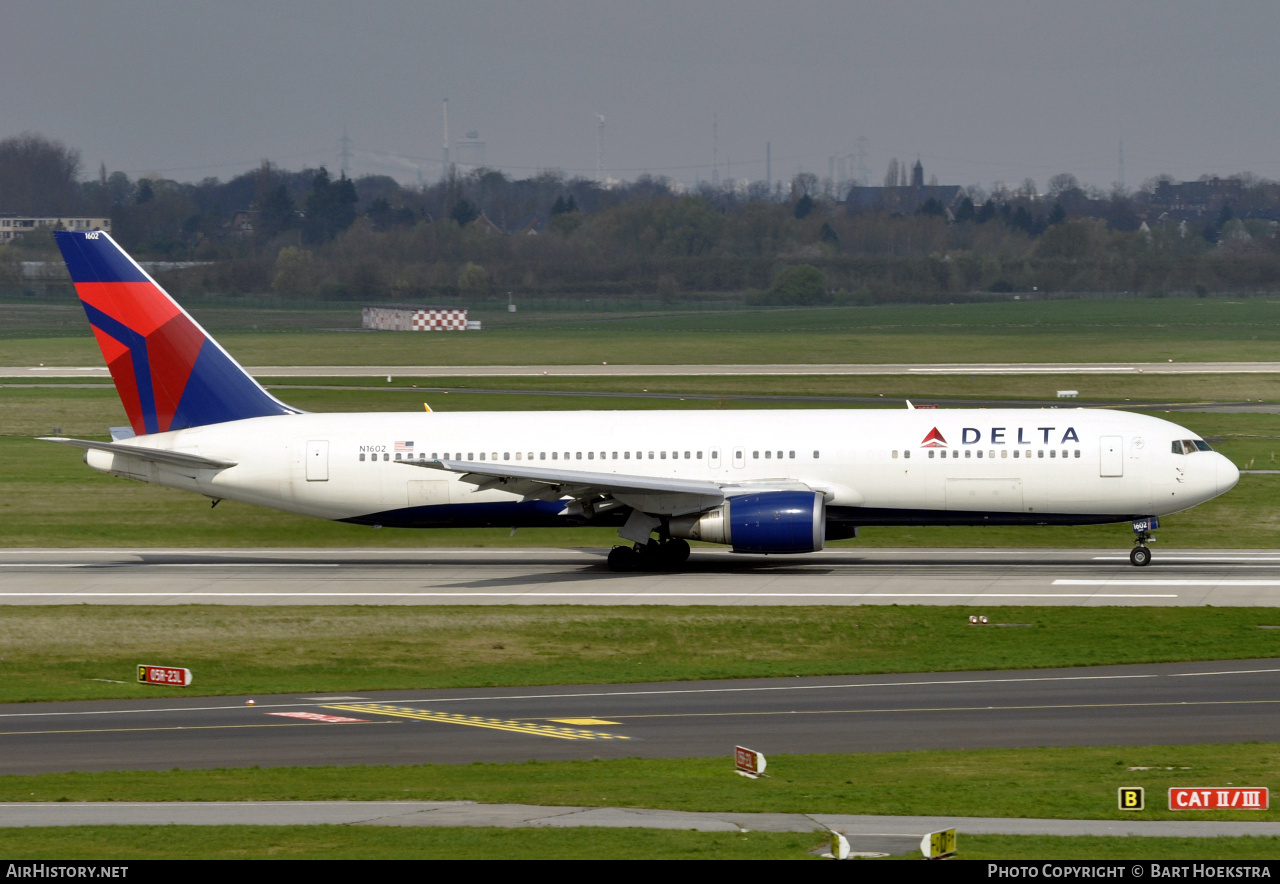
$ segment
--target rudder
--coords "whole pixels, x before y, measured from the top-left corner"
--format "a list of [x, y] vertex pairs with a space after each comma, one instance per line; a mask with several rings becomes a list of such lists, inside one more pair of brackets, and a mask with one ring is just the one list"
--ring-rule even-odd
[[254, 417], [298, 413], [265, 390], [104, 231], [58, 231], [54, 234], [135, 434], [143, 435]]

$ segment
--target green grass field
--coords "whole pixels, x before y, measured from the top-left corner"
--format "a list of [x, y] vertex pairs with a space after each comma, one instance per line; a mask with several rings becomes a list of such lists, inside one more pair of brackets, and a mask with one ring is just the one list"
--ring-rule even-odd
[[[1280, 629], [1280, 616], [1271, 608], [906, 606], [790, 607], [584, 606], [139, 606], [5, 606], [0, 623], [0, 702], [178, 696], [190, 691], [133, 684], [138, 661], [179, 659], [197, 675], [196, 692], [204, 696], [442, 688], [459, 686], [600, 683], [871, 673], [1008, 669], [1195, 660], [1280, 657]], [[997, 623], [1027, 623], [1030, 627], [974, 629], [966, 618], [977, 611]]]
[[[96, 861], [232, 859], [417, 860], [467, 859], [636, 860], [815, 860], [828, 844], [822, 834], [753, 832], [719, 833], [642, 829], [567, 829], [427, 828], [330, 826], [99, 826], [74, 828], [33, 828], [0, 830], [0, 853], [10, 860], [87, 859]], [[1280, 852], [1280, 839], [1257, 837], [1192, 838], [1048, 837], [961, 835], [957, 860], [1019, 859], [1222, 860], [1273, 860]]]
[[[436, 334], [252, 330], [258, 317], [262, 327], [304, 329], [358, 325], [358, 304], [340, 321], [341, 311], [301, 309], [291, 324], [277, 311], [193, 310], [236, 358], [246, 365], [378, 364], [417, 365], [636, 363], [651, 364], [840, 362], [1201, 361], [1274, 360], [1280, 351], [1280, 300], [1162, 299], [1067, 300], [908, 307], [865, 307], [636, 315], [487, 317], [490, 324], [482, 333]], [[97, 365], [101, 357], [83, 319], [69, 303], [44, 324], [31, 318], [29, 305], [0, 305], [0, 329], [7, 319], [11, 335], [0, 334], [0, 365]]]
[[[1280, 754], [1271, 742], [1181, 746], [1029, 748], [768, 756], [770, 777], [752, 781], [734, 775], [730, 746], [723, 757], [452, 765], [266, 768], [70, 773], [0, 777], [0, 801], [460, 800], [557, 806], [645, 807], [692, 811], [971, 816], [1021, 818], [1181, 820], [1198, 819], [1280, 821], [1280, 807], [1264, 811], [1168, 811], [1164, 799], [1169, 786], [1216, 784], [1272, 785], [1280, 774]], [[1117, 788], [1138, 785], [1146, 789], [1147, 809], [1138, 813], [1117, 809]]]

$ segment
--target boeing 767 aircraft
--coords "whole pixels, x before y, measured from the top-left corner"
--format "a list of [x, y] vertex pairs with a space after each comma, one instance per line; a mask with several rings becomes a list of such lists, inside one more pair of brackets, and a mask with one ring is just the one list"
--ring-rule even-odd
[[1154, 417], [1109, 410], [965, 409], [312, 414], [289, 406], [268, 393], [104, 231], [59, 231], [55, 235], [132, 427], [113, 430], [111, 443], [58, 437], [48, 440], [84, 449], [88, 466], [111, 475], [311, 516], [373, 526], [426, 528], [597, 525], [616, 527], [628, 544], [615, 547], [607, 559], [612, 570], [677, 567], [689, 557], [688, 539], [730, 545], [735, 553], [801, 553], [821, 550], [827, 540], [853, 538], [861, 525], [1073, 525], [1132, 522], [1135, 539], [1130, 561], [1142, 567], [1152, 559], [1147, 543], [1159, 517], [1200, 504], [1234, 487], [1240, 474], [1233, 464], [1190, 430]]

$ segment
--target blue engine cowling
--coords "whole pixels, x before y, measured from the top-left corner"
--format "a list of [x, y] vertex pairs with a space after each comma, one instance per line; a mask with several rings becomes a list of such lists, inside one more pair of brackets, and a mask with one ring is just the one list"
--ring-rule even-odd
[[760, 553], [799, 553], [823, 550], [825, 539], [825, 500], [822, 493], [805, 491], [776, 491], [730, 498], [725, 504], [728, 534], [726, 538], [735, 552]]

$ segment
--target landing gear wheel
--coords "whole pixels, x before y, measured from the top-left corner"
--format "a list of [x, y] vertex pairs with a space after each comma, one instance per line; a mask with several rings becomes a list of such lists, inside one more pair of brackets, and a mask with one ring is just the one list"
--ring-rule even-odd
[[677, 538], [668, 541], [661, 546], [661, 555], [668, 567], [676, 568], [682, 565], [688, 560], [690, 553], [689, 544], [683, 539]]
[[1151, 562], [1151, 552], [1146, 546], [1135, 546], [1132, 550], [1129, 557], [1132, 565], [1139, 567], [1145, 567]]
[[623, 573], [636, 570], [639, 557], [633, 548], [625, 546], [613, 547], [608, 556], [608, 565], [611, 571]]

